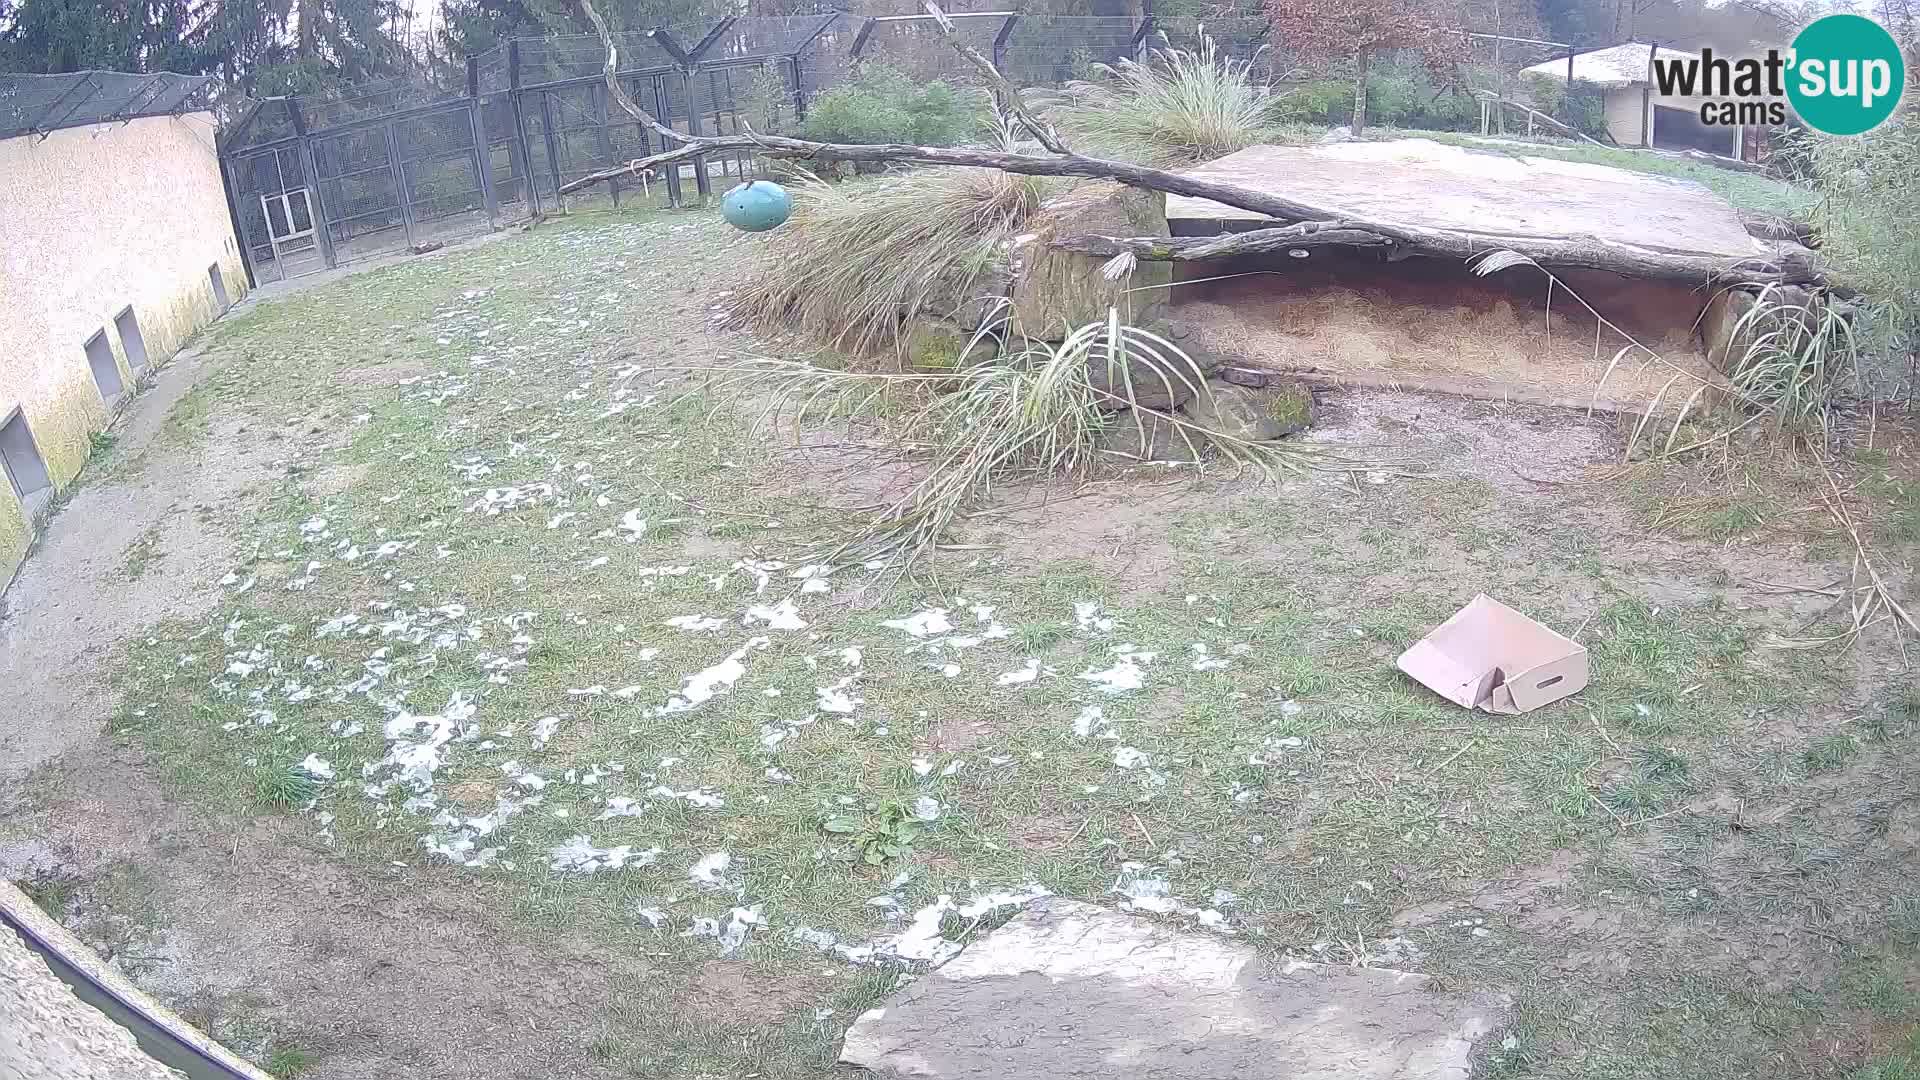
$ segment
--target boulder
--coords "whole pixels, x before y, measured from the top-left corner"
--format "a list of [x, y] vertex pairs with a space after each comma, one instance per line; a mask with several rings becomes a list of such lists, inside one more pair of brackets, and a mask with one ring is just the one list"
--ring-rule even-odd
[[[1735, 375], [1753, 341], [1768, 332], [1775, 324], [1770, 319], [1756, 319], [1741, 332], [1738, 325], [1758, 303], [1758, 294], [1741, 288], [1725, 288], [1713, 295], [1701, 317], [1700, 333], [1708, 361], [1716, 370], [1728, 375]], [[1773, 304], [1804, 309], [1813, 300], [1810, 290], [1795, 286], [1783, 286], [1772, 290], [1768, 297]]]
[[1103, 407], [1116, 410], [1131, 406], [1155, 410], [1170, 410], [1190, 401], [1204, 384], [1206, 374], [1218, 365], [1218, 360], [1193, 355], [1194, 366], [1189, 366], [1174, 358], [1156, 360], [1137, 352], [1129, 353], [1120, 364], [1111, 364], [1097, 351], [1088, 361], [1088, 382], [1096, 390], [1112, 397], [1103, 400]]
[[1191, 431], [1183, 432], [1168, 414], [1142, 409], [1135, 409], [1112, 416], [1097, 448], [1104, 454], [1141, 461], [1192, 463], [1198, 461], [1206, 446], [1201, 436]]
[[1510, 1021], [1512, 998], [1412, 971], [1309, 962], [1269, 955], [1236, 937], [1178, 928], [1163, 921], [1057, 898], [1041, 899], [999, 929], [974, 939], [956, 958], [901, 987], [857, 1018], [844, 1037], [840, 1060], [877, 1080], [1057, 1080], [1069, 1077], [1147, 1077], [1170, 1080], [1467, 1080], [1487, 1058]]
[[1248, 442], [1275, 439], [1304, 430], [1312, 423], [1313, 400], [1310, 390], [1298, 381], [1273, 383], [1257, 389], [1220, 381], [1210, 381], [1203, 386], [1203, 392], [1183, 407], [1182, 411], [1191, 422], [1210, 431]]
[[1008, 317], [1006, 299], [1012, 289], [1013, 279], [1011, 266], [1004, 254], [984, 266], [968, 270], [951, 269], [936, 280], [928, 295], [923, 311], [946, 319], [968, 332]]
[[1166, 262], [1138, 262], [1131, 274], [1109, 281], [1103, 273], [1109, 257], [1057, 250], [1049, 246], [1055, 238], [1085, 234], [1124, 236], [1168, 236], [1164, 193], [1141, 190], [1110, 181], [1084, 182], [1038, 208], [1027, 232], [1013, 241], [1011, 294], [1015, 331], [1039, 340], [1059, 340], [1071, 328], [1106, 318], [1109, 308], [1118, 306], [1124, 320], [1160, 299], [1156, 294], [1127, 291], [1172, 282], [1172, 265]]
[[993, 360], [1000, 351], [999, 341], [988, 333], [976, 336], [975, 332], [941, 319], [921, 318], [905, 328], [901, 348], [907, 366], [914, 371], [930, 373], [953, 372]]

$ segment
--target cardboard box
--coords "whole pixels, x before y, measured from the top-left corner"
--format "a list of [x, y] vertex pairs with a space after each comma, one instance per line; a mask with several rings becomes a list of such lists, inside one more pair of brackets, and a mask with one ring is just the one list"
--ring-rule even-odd
[[1581, 690], [1589, 680], [1587, 649], [1519, 612], [1483, 594], [1400, 655], [1396, 665], [1404, 673], [1458, 705], [1500, 714], [1524, 713]]

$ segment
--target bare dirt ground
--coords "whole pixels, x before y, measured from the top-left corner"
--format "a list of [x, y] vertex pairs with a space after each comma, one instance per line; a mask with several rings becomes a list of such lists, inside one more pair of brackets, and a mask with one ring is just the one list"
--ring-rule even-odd
[[[1266, 952], [1416, 969], [1516, 999], [1515, 1026], [1483, 1064], [1486, 1076], [1841, 1076], [1902, 1038], [1920, 1012], [1919, 768], [1906, 751], [1908, 667], [1886, 634], [1847, 654], [1763, 649], [1763, 634], [1804, 624], [1830, 601], [1753, 582], [1825, 585], [1850, 565], [1799, 492], [1699, 483], [1690, 468], [1627, 464], [1615, 423], [1572, 412], [1386, 391], [1327, 394], [1312, 441], [1369, 458], [1370, 467], [1255, 486], [1248, 477], [1135, 471], [1032, 508], [1040, 493], [1014, 491], [907, 598], [850, 588], [818, 602], [804, 653], [760, 655], [732, 698], [660, 723], [607, 694], [629, 678], [655, 701], [728, 649], [727, 629], [659, 636], [665, 617], [760, 600], [737, 568], [899, 483], [898, 469], [745, 439], [700, 411], [647, 411], [627, 369], [742, 354], [751, 340], [709, 328], [712, 299], [699, 284], [734, 240], [681, 218], [574, 224], [313, 291], [169, 367], [53, 525], [7, 597], [0, 647], [10, 718], [0, 757], [0, 867], [162, 998], [268, 1068], [316, 1077], [821, 1076], [852, 1013], [892, 981], [792, 941], [802, 923], [857, 942], [899, 928], [883, 904], [1031, 882], [1100, 902], [1123, 862], [1139, 860], [1200, 901], [1214, 895], [1236, 933]], [[370, 659], [422, 672], [407, 707], [441, 708], [452, 685], [485, 687], [489, 732], [564, 713], [558, 736], [511, 750], [547, 776], [549, 802], [503, 831], [504, 865], [469, 868], [424, 855], [412, 819], [362, 808], [361, 767], [381, 757], [376, 701], [290, 703], [277, 678], [250, 697], [222, 670], [250, 647], [352, 674]], [[1585, 694], [1527, 717], [1488, 718], [1437, 704], [1390, 671], [1396, 651], [1481, 590], [1538, 615], [1594, 649], [1597, 680]], [[525, 675], [489, 684], [483, 656], [381, 649], [314, 630], [337, 614], [442, 606], [536, 615]], [[1098, 700], [1150, 768], [1115, 765], [1117, 743], [1067, 731], [1108, 640], [1074, 624], [1072, 603], [1090, 596], [1161, 653], [1155, 696]], [[898, 806], [933, 792], [949, 817], [895, 864], [862, 869], [819, 830], [822, 813]], [[979, 667], [956, 647], [930, 663], [879, 620], [958, 600], [999, 605], [1010, 635]], [[643, 814], [592, 823], [596, 842], [666, 849], [659, 866], [579, 876], [548, 867], [547, 849], [654, 782], [671, 786]], [[846, 647], [866, 649], [858, 714], [779, 731], [782, 700], [810, 702]], [[492, 758], [449, 764], [439, 790], [465, 814], [492, 807], [505, 770]], [[539, 478], [579, 493], [519, 519], [473, 509]], [[737, 905], [766, 909], [744, 950], [721, 951], [699, 925]], [[284, 799], [270, 786], [312, 748], [342, 777]], [[732, 893], [690, 883], [686, 864], [715, 849], [733, 854]], [[374, 566], [343, 561], [349, 540], [418, 546]], [[1045, 666], [1028, 691], [994, 682], [1027, 655]], [[1187, 663], [1202, 640], [1237, 666], [1211, 673]], [[684, 805], [679, 787], [725, 794], [724, 813]], [[619, 534], [625, 508], [650, 506], [647, 538]], [[299, 539], [318, 517], [341, 535], [328, 550]], [[1912, 545], [1887, 557], [1911, 590]], [[672, 662], [649, 670], [636, 659], [650, 642]], [[279, 711], [271, 728], [247, 721], [261, 701]]]

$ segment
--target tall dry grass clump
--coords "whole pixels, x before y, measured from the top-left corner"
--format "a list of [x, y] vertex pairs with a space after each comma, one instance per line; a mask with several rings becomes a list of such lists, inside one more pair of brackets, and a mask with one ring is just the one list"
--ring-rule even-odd
[[1150, 50], [1145, 61], [1121, 60], [1115, 65], [1098, 65], [1108, 80], [1070, 83], [1047, 103], [1049, 115], [1079, 149], [1162, 166], [1212, 159], [1268, 140], [1282, 94], [1253, 74], [1251, 61], [1239, 61], [1220, 54], [1211, 38], [1205, 38], [1197, 51], [1172, 48]]
[[[1089, 473], [1100, 461], [1131, 457], [1124, 451], [1107, 451], [1104, 439], [1117, 427], [1124, 445], [1128, 430], [1144, 423], [1136, 400], [1150, 390], [1182, 385], [1197, 393], [1207, 379], [1203, 367], [1171, 340], [1122, 322], [1116, 309], [1106, 319], [1074, 328], [1061, 342], [1016, 341], [997, 361], [943, 374], [835, 370], [795, 361], [757, 359], [723, 369], [721, 383], [763, 404], [762, 425], [789, 420], [798, 426], [865, 416], [912, 434], [914, 451], [929, 466], [914, 487], [850, 524], [847, 534], [824, 558], [827, 562], [887, 560], [903, 568], [936, 549], [961, 519], [986, 503], [995, 490], [1010, 482], [1072, 479]], [[1169, 414], [1158, 414], [1195, 458], [1204, 449], [1220, 460], [1267, 475], [1327, 467], [1354, 467], [1354, 463], [1300, 442], [1247, 441]], [[901, 401], [919, 402], [902, 412]]]
[[904, 324], [923, 315], [947, 315], [933, 306], [947, 300], [967, 301], [967, 283], [1002, 256], [1006, 243], [1020, 233], [1046, 196], [1062, 186], [1051, 178], [1025, 177], [986, 168], [946, 167], [905, 170], [834, 185], [808, 174], [792, 190], [795, 205], [790, 221], [773, 235], [766, 261], [736, 304], [736, 313], [758, 327], [773, 332], [796, 331], [854, 354], [868, 354], [897, 348]]

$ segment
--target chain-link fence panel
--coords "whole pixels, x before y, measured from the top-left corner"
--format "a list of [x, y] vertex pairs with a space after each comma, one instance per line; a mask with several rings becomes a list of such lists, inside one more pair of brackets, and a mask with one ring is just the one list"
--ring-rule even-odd
[[1015, 19], [1003, 38], [994, 58], [1001, 73], [1017, 86], [1058, 86], [1070, 81], [1096, 78], [1102, 65], [1110, 66], [1132, 55], [1141, 23], [1127, 17], [1087, 17], [1022, 14]]

